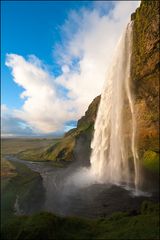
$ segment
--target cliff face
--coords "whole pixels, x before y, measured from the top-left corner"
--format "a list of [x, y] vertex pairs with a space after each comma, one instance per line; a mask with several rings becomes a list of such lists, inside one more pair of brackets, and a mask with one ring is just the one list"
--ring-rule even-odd
[[153, 172], [158, 169], [159, 149], [159, 79], [160, 75], [159, 70], [160, 65], [159, 46], [160, 42], [159, 27], [159, 1], [142, 1], [140, 6], [132, 16], [133, 21], [134, 19], [133, 30], [133, 41], [132, 56], [131, 73], [132, 85], [135, 97], [135, 104], [137, 124], [137, 143], [138, 151], [141, 163], [145, 168]]
[[[131, 86], [134, 93], [137, 125], [137, 145], [140, 162], [143, 167], [154, 174], [158, 171], [159, 147], [159, 92], [159, 68], [160, 64], [159, 59], [159, 1], [142, 1], [140, 7], [131, 15], [131, 20], [134, 20], [133, 29], [133, 39], [131, 71]], [[75, 160], [80, 162], [85, 165], [89, 163], [91, 138], [93, 134], [93, 127], [100, 99], [99, 95], [90, 105], [84, 116], [78, 121], [77, 128], [72, 130], [65, 134], [64, 138], [58, 143], [52, 147], [48, 148], [41, 156], [42, 159], [53, 160], [63, 162]]]
[[94, 123], [95, 121], [98, 108], [98, 105], [100, 101], [100, 96], [97, 96], [89, 106], [87, 111], [86, 111], [84, 116], [79, 120], [77, 124], [77, 128], [73, 129], [66, 133], [62, 140], [58, 143], [53, 146], [48, 148], [39, 158], [46, 160], [53, 160], [57, 162], [64, 163], [69, 162], [75, 160], [81, 164], [85, 165], [89, 164], [90, 150], [90, 145], [93, 131]]

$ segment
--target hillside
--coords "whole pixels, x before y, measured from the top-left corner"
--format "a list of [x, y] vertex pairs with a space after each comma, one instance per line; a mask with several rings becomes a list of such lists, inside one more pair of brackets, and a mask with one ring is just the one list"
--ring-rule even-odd
[[107, 218], [100, 218], [95, 220], [79, 218], [75, 217], [64, 217], [56, 216], [51, 213], [45, 213], [43, 212], [29, 216], [20, 216], [12, 219], [9, 224], [6, 224], [5, 228], [2, 228], [2, 232], [1, 236], [3, 240], [8, 240], [13, 239], [14, 240], [28, 239], [32, 240], [39, 239], [43, 240], [56, 239], [93, 239], [91, 240], [100, 239], [139, 239], [159, 239], [159, 232], [157, 227], [159, 224], [159, 209], [158, 205], [148, 202], [144, 202], [138, 214], [132, 216], [132, 213], [122, 212], [117, 212], [113, 214]]
[[26, 160], [38, 161], [45, 160], [53, 160], [57, 164], [59, 165], [67, 163], [72, 161], [79, 162], [85, 164], [89, 164], [90, 150], [91, 152], [90, 145], [91, 140], [93, 133], [94, 125], [94, 121], [95, 121], [98, 108], [98, 105], [100, 100], [100, 96], [97, 96], [89, 106], [83, 117], [79, 120], [77, 124], [77, 128], [71, 130], [66, 133], [62, 139], [52, 146], [48, 147], [43, 153], [37, 153], [38, 149], [34, 154], [34, 152], [29, 150], [21, 152], [19, 155], [20, 158]]
[[80, 158], [81, 157], [82, 159], [82, 155], [87, 156], [85, 161], [89, 161], [90, 149], [90, 145], [93, 129], [94, 123], [96, 116], [97, 111], [100, 98], [98, 95], [93, 101], [88, 108], [88, 109], [83, 117], [79, 120], [77, 124], [77, 128], [73, 129], [66, 133], [64, 137], [61, 141], [62, 142], [58, 143], [52, 147], [48, 148], [46, 152], [44, 152], [41, 156], [41, 158], [48, 160], [54, 160], [63, 162], [64, 161], [71, 161], [75, 160], [77, 161], [79, 157], [79, 151], [81, 154]]

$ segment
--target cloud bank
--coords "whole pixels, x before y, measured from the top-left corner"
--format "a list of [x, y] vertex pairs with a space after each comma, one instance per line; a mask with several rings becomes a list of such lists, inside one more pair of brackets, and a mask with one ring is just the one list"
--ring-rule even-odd
[[[26, 59], [22, 56], [15, 54], [7, 54], [6, 60], [6, 64], [11, 70], [14, 82], [22, 87], [24, 90], [20, 96], [25, 101], [21, 109], [15, 109], [9, 117], [15, 118], [29, 126], [33, 133], [50, 133], [64, 130], [67, 122], [74, 121], [83, 115], [93, 98], [100, 94], [106, 77], [107, 67], [108, 69], [117, 42], [124, 28], [130, 20], [130, 15], [139, 5], [139, 1], [117, 1], [115, 2], [93, 2], [92, 10], [84, 8], [77, 11], [71, 11], [63, 26], [60, 27], [61, 35], [63, 39], [62, 44], [56, 44], [53, 48], [53, 56], [57, 63], [61, 69], [61, 74], [58, 76], [54, 76], [54, 72], [50, 72], [40, 59], [33, 55], [31, 55]], [[13, 130], [6, 126], [5, 129], [6, 133]]]
[[1, 109], [1, 135], [4, 137], [14, 137], [18, 135], [19, 136], [28, 136], [32, 135], [32, 128], [29, 126], [24, 122], [20, 119], [14, 116], [14, 115], [10, 109], [8, 109], [6, 105], [2, 104]]

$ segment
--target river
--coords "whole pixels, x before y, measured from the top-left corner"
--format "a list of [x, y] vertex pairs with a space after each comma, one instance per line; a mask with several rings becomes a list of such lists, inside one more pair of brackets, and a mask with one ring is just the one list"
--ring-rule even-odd
[[[68, 181], [68, 178], [77, 171], [79, 171], [79, 166], [75, 164], [71, 164], [68, 166], [63, 168], [53, 167], [52, 162], [39, 162], [25, 161], [21, 160], [14, 156], [8, 155], [6, 158], [11, 161], [21, 162], [33, 171], [37, 172], [41, 175], [45, 192], [45, 198], [44, 205], [42, 210], [50, 212], [63, 216], [77, 216], [93, 218], [100, 217], [105, 217], [116, 211], [129, 211], [132, 215], [132, 213], [136, 214], [141, 204], [145, 200], [149, 200], [158, 201], [158, 193], [147, 194], [144, 196], [136, 196], [132, 194], [132, 192], [127, 190], [120, 186], [111, 185], [105, 184], [92, 184], [84, 186], [77, 187], [74, 183], [74, 181]], [[80, 180], [83, 182], [83, 175]], [[25, 213], [22, 208], [21, 210], [24, 214]]]

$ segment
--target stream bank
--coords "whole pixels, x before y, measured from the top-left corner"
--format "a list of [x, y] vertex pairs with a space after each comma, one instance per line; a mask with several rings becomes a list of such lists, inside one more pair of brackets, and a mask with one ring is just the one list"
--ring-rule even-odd
[[[29, 169], [35, 174], [39, 174], [39, 180], [32, 183], [33, 188], [30, 188], [31, 192], [28, 196], [24, 193], [26, 190], [25, 186], [23, 193], [27, 199], [27, 201], [24, 205], [23, 200], [18, 206], [24, 214], [31, 214], [35, 212], [42, 211], [46, 211], [54, 213], [61, 216], [77, 216], [91, 218], [104, 217], [108, 216], [113, 213], [119, 211], [124, 211], [137, 213], [139, 208], [143, 201], [147, 200], [151, 200], [154, 202], [158, 202], [158, 192], [152, 192], [151, 196], [134, 196], [131, 191], [129, 191], [120, 186], [111, 185], [103, 184], [94, 184], [84, 187], [79, 187], [75, 186], [73, 182], [70, 184], [66, 184], [69, 176], [78, 171], [79, 167], [73, 164], [69, 165], [64, 168], [53, 167], [52, 162], [38, 162], [26, 161], [20, 160], [14, 156], [10, 156], [5, 157], [10, 161], [15, 164], [21, 164]], [[34, 201], [33, 202], [32, 190], [35, 195]], [[42, 198], [38, 193], [42, 194]]]

